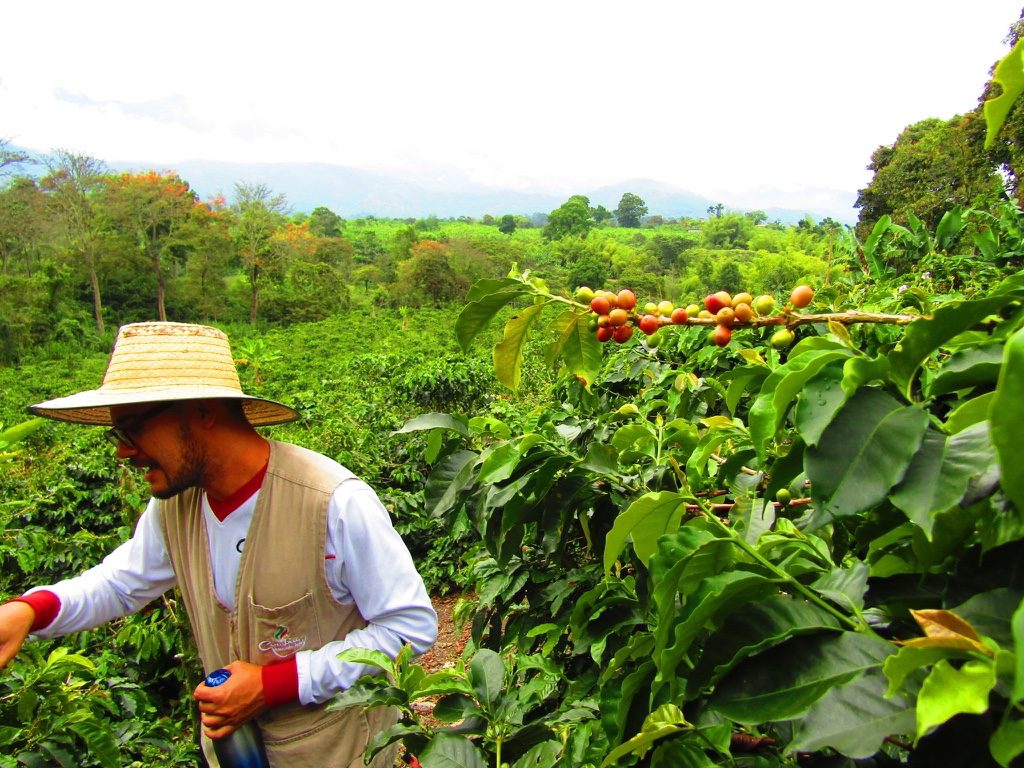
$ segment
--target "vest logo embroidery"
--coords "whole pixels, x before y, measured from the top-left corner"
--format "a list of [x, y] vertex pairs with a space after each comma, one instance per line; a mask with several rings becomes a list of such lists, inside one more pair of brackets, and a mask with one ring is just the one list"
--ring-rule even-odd
[[259, 650], [264, 653], [271, 653], [280, 658], [286, 658], [301, 650], [305, 647], [307, 640], [305, 636], [299, 637], [289, 637], [289, 628], [279, 625], [272, 639], [261, 641], [258, 645]]

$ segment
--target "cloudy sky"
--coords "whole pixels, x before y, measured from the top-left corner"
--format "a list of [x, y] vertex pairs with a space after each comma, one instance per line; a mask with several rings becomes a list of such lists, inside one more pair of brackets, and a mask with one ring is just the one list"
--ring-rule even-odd
[[947, 118], [973, 108], [992, 64], [1009, 50], [1002, 39], [1021, 11], [1022, 0], [779, 0], [653, 1], [549, 0], [314, 2], [175, 1], [63, 2], [35, 0], [3, 5], [0, 53], [0, 137], [34, 151], [69, 149], [109, 161], [140, 162], [167, 169], [180, 160], [317, 161], [374, 169], [406, 169], [438, 174], [457, 170], [476, 181], [525, 189], [570, 192], [632, 178], [650, 178], [741, 204], [775, 188], [804, 205], [823, 189], [853, 194], [871, 178], [865, 167], [877, 145], [892, 143], [904, 126], [930, 116]]

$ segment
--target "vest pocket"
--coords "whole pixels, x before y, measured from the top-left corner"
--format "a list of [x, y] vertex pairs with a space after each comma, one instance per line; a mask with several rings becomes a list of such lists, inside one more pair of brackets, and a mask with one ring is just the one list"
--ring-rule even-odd
[[306, 649], [316, 649], [323, 646], [312, 593], [306, 592], [303, 596], [280, 607], [269, 607], [258, 604], [249, 595], [248, 626], [249, 631], [251, 662], [261, 665], [275, 663], [289, 658], [299, 651]]

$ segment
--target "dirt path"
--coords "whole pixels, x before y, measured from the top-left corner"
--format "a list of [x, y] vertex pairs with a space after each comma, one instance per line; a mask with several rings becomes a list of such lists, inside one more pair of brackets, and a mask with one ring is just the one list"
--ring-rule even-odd
[[461, 595], [451, 594], [444, 596], [430, 598], [438, 615], [438, 640], [429, 651], [419, 658], [419, 662], [427, 671], [432, 672], [442, 669], [454, 667], [461, 655], [470, 635], [469, 621], [461, 630], [457, 630], [453, 615], [455, 606]]

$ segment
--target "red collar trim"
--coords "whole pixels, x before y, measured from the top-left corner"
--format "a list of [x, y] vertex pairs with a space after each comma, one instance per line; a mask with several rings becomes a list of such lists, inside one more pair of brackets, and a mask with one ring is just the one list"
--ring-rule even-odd
[[207, 500], [212, 511], [219, 521], [223, 522], [228, 516], [252, 497], [261, 487], [269, 465], [269, 460], [254, 476], [236, 491], [224, 499], [215, 499], [207, 493]]

